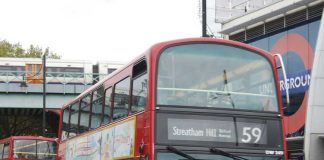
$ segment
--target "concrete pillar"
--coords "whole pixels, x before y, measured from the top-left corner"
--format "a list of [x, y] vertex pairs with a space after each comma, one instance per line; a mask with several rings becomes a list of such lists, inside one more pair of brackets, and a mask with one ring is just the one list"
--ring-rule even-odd
[[321, 21], [320, 28], [317, 41], [316, 48], [313, 65], [311, 76], [311, 82], [309, 91], [309, 95], [305, 126], [305, 140], [304, 144], [305, 160], [320, 160], [324, 159], [324, 126], [323, 122], [324, 112], [324, 17], [324, 10]]

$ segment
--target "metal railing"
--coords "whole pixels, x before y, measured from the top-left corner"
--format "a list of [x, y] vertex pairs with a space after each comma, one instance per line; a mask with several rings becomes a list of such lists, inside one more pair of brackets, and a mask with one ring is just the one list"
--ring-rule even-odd
[[[108, 74], [88, 73], [64, 72], [46, 72], [46, 84], [49, 92], [58, 93], [80, 93], [91, 86], [104, 78]], [[0, 92], [27, 92], [25, 93], [32, 92], [41, 92], [42, 88], [43, 80], [43, 75], [39, 73], [35, 74], [22, 71], [0, 71]], [[21, 87], [24, 82], [26, 85], [26, 89], [22, 89]]]

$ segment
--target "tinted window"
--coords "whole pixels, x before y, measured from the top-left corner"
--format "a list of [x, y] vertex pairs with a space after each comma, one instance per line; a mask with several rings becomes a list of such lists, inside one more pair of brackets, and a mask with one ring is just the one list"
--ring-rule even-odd
[[103, 122], [104, 124], [108, 124], [109, 123], [111, 114], [110, 115], [111, 110], [112, 94], [112, 88], [108, 88], [105, 93], [105, 99], [104, 114], [104, 118]]
[[95, 91], [93, 93], [92, 109], [91, 120], [91, 127], [89, 128], [96, 128], [100, 126], [102, 117], [103, 103], [103, 99], [104, 89], [102, 86]]
[[72, 72], [79, 73], [83, 72], [83, 68], [64, 68], [64, 72], [70, 72], [71, 73]]
[[116, 68], [108, 68], [108, 74], [110, 74], [116, 70]]
[[129, 77], [121, 81], [115, 85], [114, 101], [113, 114], [113, 120], [114, 120], [127, 116], [128, 112], [128, 106], [130, 82], [130, 78]]
[[78, 125], [79, 111], [79, 104], [78, 102], [73, 104], [72, 105], [70, 111], [71, 112], [70, 123], [69, 137], [74, 137], [77, 133], [78, 129]]
[[89, 128], [90, 113], [91, 95], [90, 93], [89, 95], [88, 95], [81, 100], [80, 105], [80, 122], [79, 133], [82, 133], [88, 130]]
[[131, 106], [132, 113], [144, 110], [144, 109], [146, 105], [147, 91], [147, 75], [146, 73], [142, 75], [133, 80], [132, 100], [132, 108]]
[[266, 58], [256, 53], [250, 51], [235, 47], [217, 44], [188, 44], [171, 47], [163, 51], [160, 57], [158, 64], [157, 99], [157, 104], [163, 105], [180, 106], [206, 107], [219, 108], [240, 109], [262, 111], [278, 111], [278, 104], [274, 76], [271, 64]]
[[30, 64], [26, 64], [26, 71], [28, 74], [32, 74], [33, 72], [33, 67], [32, 66], [34, 65]]
[[68, 107], [64, 109], [63, 116], [62, 131], [61, 136], [61, 140], [63, 141], [68, 137], [69, 127], [69, 115], [70, 117], [69, 113], [70, 113], [69, 111], [70, 107]]
[[22, 75], [20, 76], [24, 75], [25, 69], [25, 67], [23, 66], [0, 66], [0, 75], [7, 75], [11, 76], [12, 75]]
[[41, 64], [34, 64], [35, 69], [34, 73], [36, 70], [36, 75], [40, 74], [41, 75], [42, 75], [42, 71], [43, 67]]
[[47, 70], [47, 74], [55, 77], [80, 77], [80, 78], [84, 76], [84, 69], [82, 68], [65, 67], [64, 67], [47, 67], [46, 72]]

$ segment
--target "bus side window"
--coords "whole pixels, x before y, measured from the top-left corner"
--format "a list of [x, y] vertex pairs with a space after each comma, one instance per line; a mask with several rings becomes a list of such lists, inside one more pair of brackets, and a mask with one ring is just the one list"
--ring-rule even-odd
[[66, 108], [65, 107], [63, 114], [62, 130], [61, 135], [61, 141], [63, 141], [67, 139], [69, 131], [69, 124], [70, 110], [70, 106]]
[[75, 137], [78, 132], [78, 126], [79, 110], [79, 102], [75, 102], [77, 103], [72, 104], [70, 110], [71, 113], [70, 118], [69, 133], [69, 138]]
[[80, 120], [79, 133], [83, 133], [89, 130], [90, 111], [91, 108], [90, 107], [92, 94], [89, 94], [87, 95], [83, 98], [81, 99], [80, 104]]
[[128, 105], [130, 86], [130, 77], [127, 77], [127, 78], [119, 82], [115, 85], [114, 93], [114, 97], [113, 114], [113, 120], [116, 120], [127, 116], [128, 114]]
[[5, 144], [0, 144], [0, 160], [2, 160], [3, 151], [4, 145]]
[[3, 151], [3, 155], [2, 159], [5, 160], [7, 160], [9, 157], [9, 143], [5, 143], [4, 146]]
[[147, 96], [147, 65], [145, 59], [143, 59], [138, 63], [134, 65], [132, 73], [133, 74], [132, 89], [132, 96], [131, 113], [142, 111], [145, 109]]
[[133, 113], [137, 112], [142, 111], [145, 109], [147, 96], [147, 73], [145, 73], [133, 80], [132, 98], [132, 104], [131, 109], [132, 113]]
[[108, 124], [110, 122], [111, 110], [112, 94], [112, 89], [111, 87], [107, 89], [106, 88], [105, 97], [104, 111], [103, 124]]
[[92, 103], [91, 118], [90, 128], [93, 129], [98, 128], [100, 126], [102, 117], [103, 103], [103, 99], [104, 89], [102, 86], [95, 91], [93, 93]]

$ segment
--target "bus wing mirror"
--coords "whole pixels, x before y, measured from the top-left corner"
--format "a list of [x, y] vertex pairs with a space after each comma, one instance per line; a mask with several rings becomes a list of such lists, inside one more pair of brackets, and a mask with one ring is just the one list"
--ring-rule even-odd
[[277, 57], [280, 63], [280, 66], [276, 68], [279, 69], [281, 68], [282, 70], [284, 81], [284, 85], [286, 93], [287, 106], [289, 106], [290, 102], [289, 90], [289, 86], [286, 72], [285, 66], [283, 62], [282, 56], [279, 54], [274, 54], [275, 59]]

